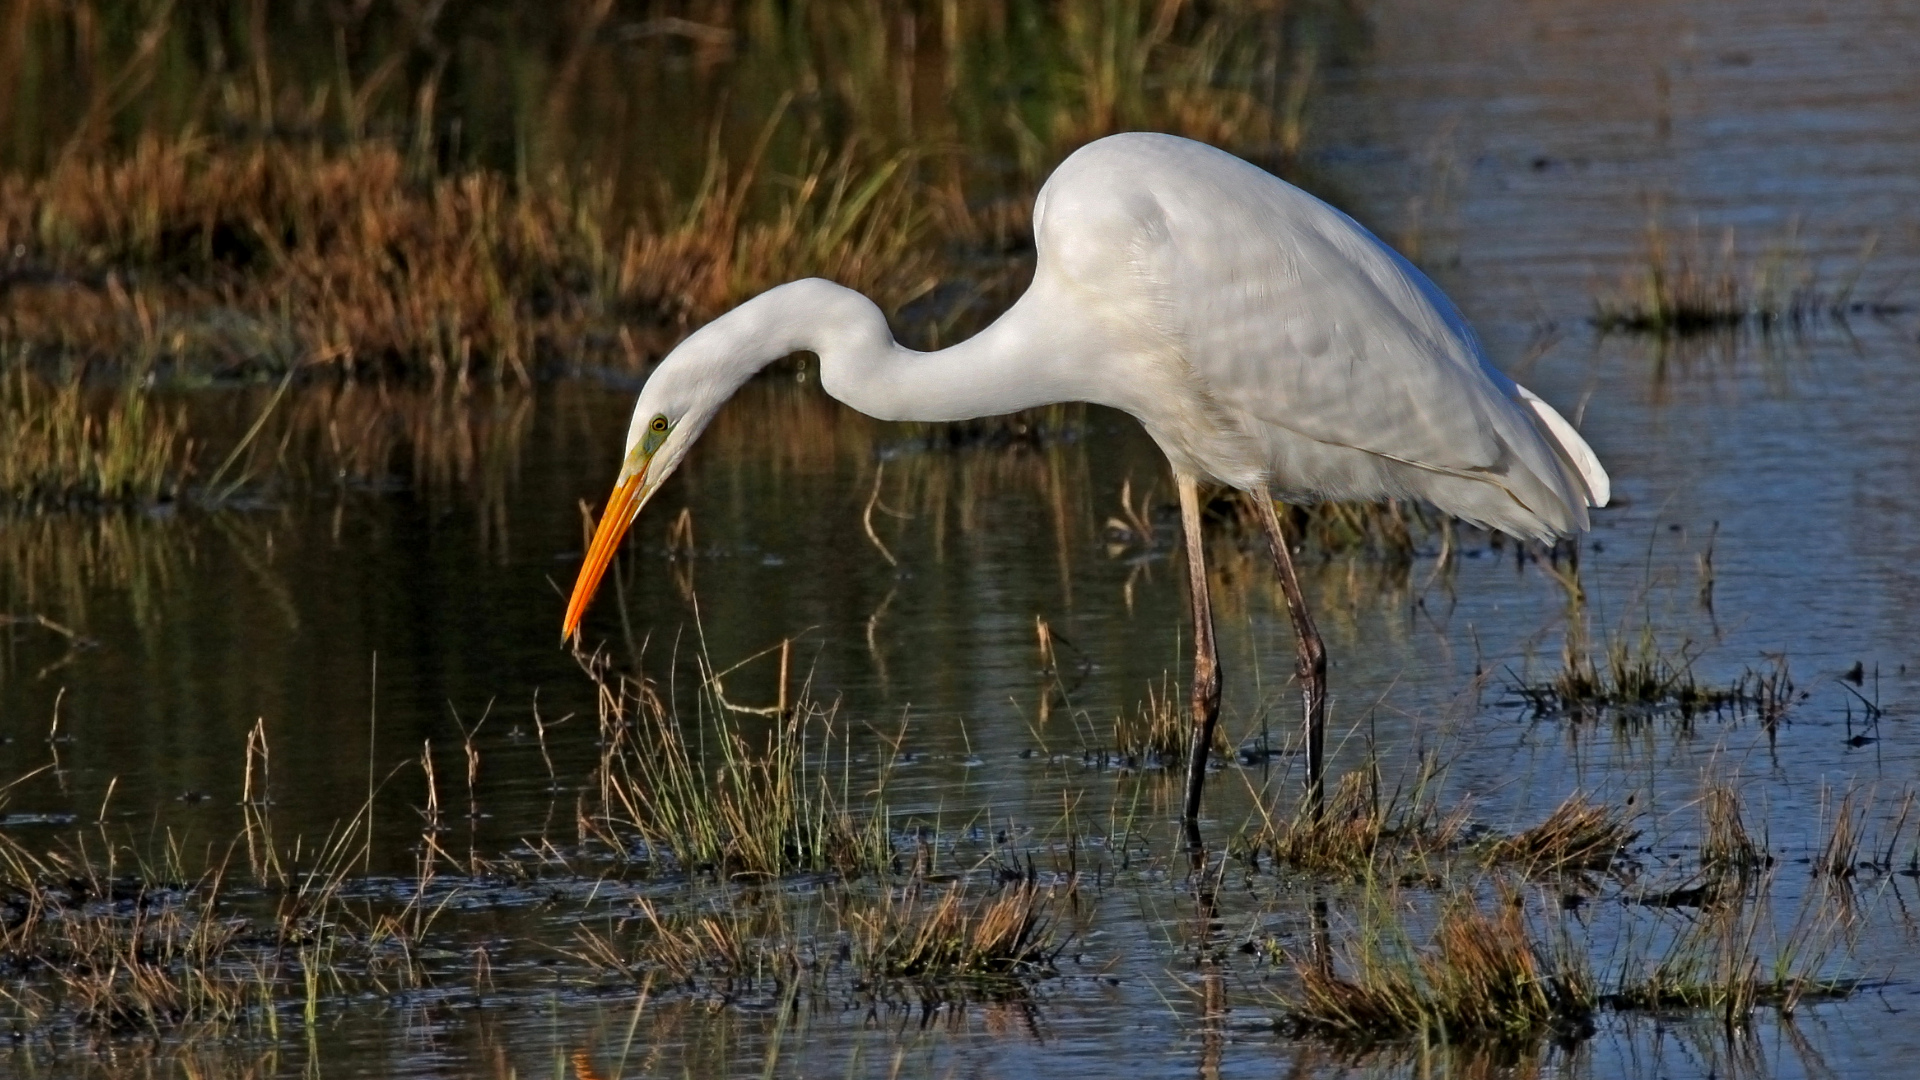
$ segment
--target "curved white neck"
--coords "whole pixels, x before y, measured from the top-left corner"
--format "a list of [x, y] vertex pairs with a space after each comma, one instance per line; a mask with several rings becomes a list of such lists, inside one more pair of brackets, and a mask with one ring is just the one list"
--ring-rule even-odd
[[1041, 314], [1047, 303], [1033, 289], [990, 327], [966, 341], [936, 352], [920, 352], [897, 345], [879, 308], [860, 293], [821, 279], [807, 279], [775, 287], [699, 329], [675, 353], [721, 374], [713, 383], [725, 398], [770, 362], [795, 352], [810, 351], [819, 355], [822, 386], [833, 396], [863, 413], [885, 420], [946, 421], [1000, 414], [1063, 401], [1099, 401], [1098, 388], [1088, 377], [1095, 342], [1069, 340]]

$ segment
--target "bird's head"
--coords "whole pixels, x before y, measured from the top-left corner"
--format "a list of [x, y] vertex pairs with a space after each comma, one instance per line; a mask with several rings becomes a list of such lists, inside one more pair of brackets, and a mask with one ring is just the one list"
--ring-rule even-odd
[[732, 390], [730, 386], [716, 393], [711, 379], [701, 379], [702, 369], [677, 351], [658, 366], [641, 392], [633, 414], [617, 479], [592, 539], [569, 602], [563, 625], [563, 640], [573, 636], [623, 536], [646, 503], [674, 471]]
[[569, 603], [563, 626], [563, 640], [572, 637], [622, 537], [643, 506], [669, 477], [725, 401], [767, 363], [797, 351], [882, 352], [893, 343], [881, 311], [858, 293], [822, 279], [805, 279], [770, 289], [700, 328], [672, 350], [653, 371], [643, 388], [634, 411], [616, 484], [598, 524]]

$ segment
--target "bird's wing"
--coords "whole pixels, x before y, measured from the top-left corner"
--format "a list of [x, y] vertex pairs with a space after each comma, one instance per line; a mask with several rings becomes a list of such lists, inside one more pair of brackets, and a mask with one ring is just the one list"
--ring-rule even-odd
[[1135, 218], [1159, 213], [1164, 220], [1146, 222], [1134, 251], [1135, 265], [1159, 300], [1157, 314], [1215, 400], [1256, 427], [1266, 423], [1326, 444], [1357, 449], [1414, 469], [1496, 485], [1561, 532], [1586, 525], [1584, 507], [1593, 500], [1577, 457], [1587, 448], [1557, 450], [1536, 426], [1521, 389], [1486, 361], [1466, 320], [1430, 280], [1352, 219], [1319, 200], [1227, 154], [1210, 154], [1173, 170], [1144, 169], [1137, 178], [1152, 195], [1152, 208], [1134, 200]]

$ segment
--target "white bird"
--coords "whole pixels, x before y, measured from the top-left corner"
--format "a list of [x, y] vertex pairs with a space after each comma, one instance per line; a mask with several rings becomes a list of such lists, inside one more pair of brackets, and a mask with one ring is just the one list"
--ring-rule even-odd
[[1491, 365], [1461, 312], [1424, 274], [1350, 217], [1253, 165], [1209, 145], [1163, 134], [1129, 133], [1093, 141], [1067, 158], [1043, 185], [1032, 213], [1037, 255], [1032, 287], [988, 329], [950, 348], [924, 354], [896, 344], [881, 309], [860, 293], [821, 279], [798, 280], [766, 291], [694, 332], [657, 365], [638, 397], [616, 486], [598, 525], [565, 615], [564, 636], [571, 638], [622, 535], [729, 397], [768, 363], [797, 352], [814, 352], [825, 391], [863, 413], [890, 421], [954, 421], [1073, 400], [1109, 406], [1136, 417], [1169, 459], [1180, 503], [1194, 625], [1193, 732], [1183, 815], [1192, 836], [1221, 691], [1200, 534], [1199, 484], [1210, 481], [1246, 491], [1261, 514], [1297, 638], [1310, 806], [1320, 803], [1326, 688], [1324, 650], [1299, 587], [1272, 500], [1420, 500], [1468, 522], [1543, 542], [1588, 528], [1588, 507], [1607, 504], [1610, 480], [1592, 451], [1562, 415]]

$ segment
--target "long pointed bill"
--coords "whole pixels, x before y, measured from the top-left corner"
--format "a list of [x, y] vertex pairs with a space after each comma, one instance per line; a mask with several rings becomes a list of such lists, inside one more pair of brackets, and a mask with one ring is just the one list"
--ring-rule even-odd
[[617, 485], [601, 516], [571, 597], [563, 624], [563, 642], [572, 638], [620, 542], [645, 500], [641, 495], [649, 468], [643, 468]]

